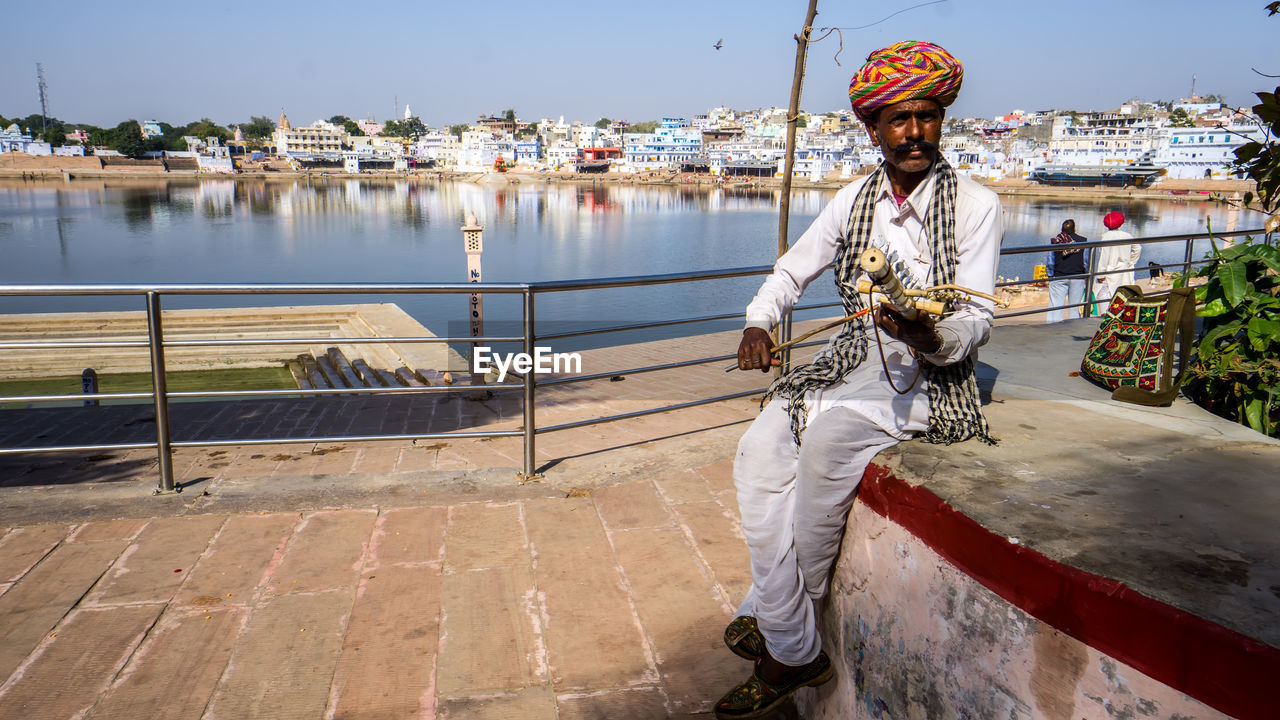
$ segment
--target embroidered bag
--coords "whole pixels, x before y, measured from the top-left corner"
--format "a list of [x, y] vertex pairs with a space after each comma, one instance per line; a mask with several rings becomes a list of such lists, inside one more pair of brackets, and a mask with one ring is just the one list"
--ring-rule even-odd
[[[1120, 286], [1111, 300], [1105, 315], [1086, 352], [1081, 367], [1082, 375], [1113, 390], [1112, 399], [1145, 405], [1160, 406], [1171, 404], [1176, 395], [1189, 354], [1194, 331], [1195, 303], [1191, 289], [1179, 287], [1163, 293], [1147, 295], [1136, 285]], [[1174, 378], [1172, 370], [1175, 339], [1178, 341], [1178, 374]]]

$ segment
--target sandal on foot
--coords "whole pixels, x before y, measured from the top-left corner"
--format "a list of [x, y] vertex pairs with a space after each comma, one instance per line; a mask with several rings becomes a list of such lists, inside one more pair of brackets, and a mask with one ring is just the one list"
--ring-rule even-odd
[[770, 712], [801, 687], [822, 685], [834, 676], [834, 670], [826, 653], [821, 651], [816, 659], [803, 667], [790, 679], [775, 685], [762, 680], [755, 672], [745, 681], [731, 690], [717, 702], [714, 709], [715, 717], [721, 720], [743, 720], [760, 717]]
[[763, 655], [765, 644], [763, 636], [759, 630], [755, 618], [751, 616], [737, 616], [726, 628], [724, 634], [724, 641], [727, 647], [735, 654], [747, 660], [755, 661]]

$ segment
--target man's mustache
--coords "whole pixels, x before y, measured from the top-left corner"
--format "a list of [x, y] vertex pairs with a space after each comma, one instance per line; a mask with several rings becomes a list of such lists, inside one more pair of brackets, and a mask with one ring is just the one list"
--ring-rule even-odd
[[919, 141], [908, 141], [892, 148], [893, 154], [906, 154], [917, 148], [926, 152], [935, 152], [939, 149], [937, 145], [928, 141], [921, 140]]

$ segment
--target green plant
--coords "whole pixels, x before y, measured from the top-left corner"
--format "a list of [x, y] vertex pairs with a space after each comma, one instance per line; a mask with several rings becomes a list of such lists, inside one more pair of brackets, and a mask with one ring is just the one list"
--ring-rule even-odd
[[[1195, 289], [1199, 317], [1203, 318], [1203, 327], [1184, 382], [1184, 392], [1204, 408], [1272, 437], [1280, 437], [1280, 250], [1274, 242], [1280, 215], [1280, 135], [1280, 86], [1272, 92], [1256, 92], [1260, 102], [1252, 108], [1265, 133], [1261, 141], [1251, 141], [1237, 148], [1231, 170], [1254, 180], [1261, 210], [1269, 216], [1261, 243], [1249, 235], [1243, 243], [1220, 250], [1210, 234], [1211, 247], [1210, 262], [1192, 275], [1206, 281]], [[1280, 0], [1266, 5], [1270, 17], [1280, 13]], [[1244, 195], [1244, 205], [1251, 204], [1254, 194], [1250, 192]]]
[[1195, 124], [1184, 108], [1177, 108], [1170, 113], [1169, 119], [1171, 127], [1194, 127]]
[[1241, 244], [1221, 249], [1210, 239], [1213, 247], [1209, 263], [1192, 275], [1206, 280], [1195, 289], [1199, 317], [1203, 318], [1203, 328], [1184, 380], [1184, 392], [1194, 401], [1214, 413], [1240, 423], [1269, 436], [1280, 437], [1280, 252], [1269, 233], [1261, 242], [1249, 236]]

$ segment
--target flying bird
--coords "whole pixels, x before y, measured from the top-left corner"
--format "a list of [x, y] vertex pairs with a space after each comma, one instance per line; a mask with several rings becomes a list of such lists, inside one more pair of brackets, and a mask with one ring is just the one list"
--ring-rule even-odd
[[721, 49], [722, 48], [723, 40], [719, 39], [715, 45], [713, 46], [717, 51]]

